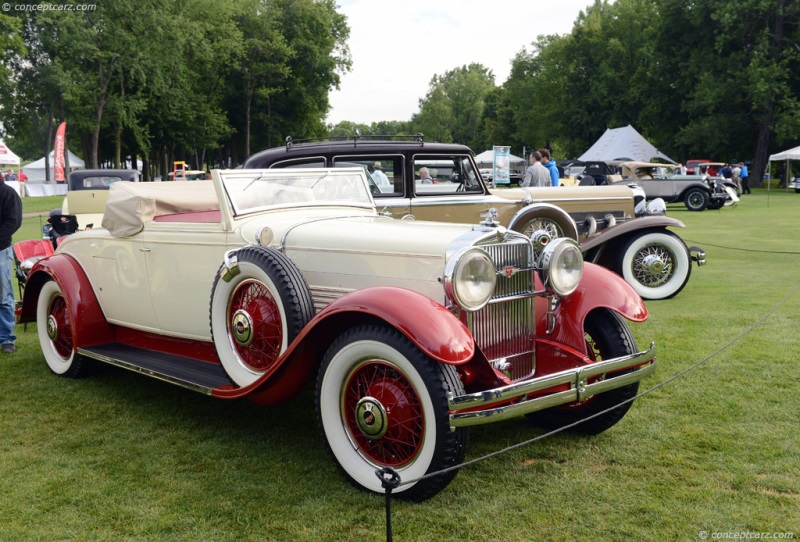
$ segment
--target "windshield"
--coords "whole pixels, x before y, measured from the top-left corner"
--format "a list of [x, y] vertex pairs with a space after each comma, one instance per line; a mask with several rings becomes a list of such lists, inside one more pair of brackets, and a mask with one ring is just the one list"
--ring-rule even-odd
[[319, 206], [341, 205], [374, 208], [363, 168], [319, 169], [304, 169], [239, 170], [223, 172], [221, 179], [231, 203], [236, 216], [278, 207]]

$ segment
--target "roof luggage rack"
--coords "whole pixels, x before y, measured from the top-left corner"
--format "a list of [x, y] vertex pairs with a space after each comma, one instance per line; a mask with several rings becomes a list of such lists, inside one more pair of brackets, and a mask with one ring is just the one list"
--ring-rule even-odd
[[359, 142], [394, 141], [405, 141], [417, 143], [421, 146], [424, 146], [424, 137], [422, 133], [418, 133], [413, 135], [368, 135], [354, 134], [350, 136], [332, 136], [321, 138], [293, 139], [291, 135], [286, 137], [286, 149], [289, 150], [294, 144], [305, 143], [325, 143], [343, 141], [352, 141], [354, 148], [358, 146]]

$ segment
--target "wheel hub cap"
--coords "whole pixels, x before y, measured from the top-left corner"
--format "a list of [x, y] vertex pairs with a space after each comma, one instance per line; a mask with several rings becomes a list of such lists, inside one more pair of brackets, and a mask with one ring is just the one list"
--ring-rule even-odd
[[58, 324], [56, 319], [53, 315], [49, 315], [47, 321], [46, 329], [48, 337], [51, 341], [55, 341], [58, 336]]
[[248, 346], [253, 341], [253, 322], [251, 316], [245, 311], [239, 308], [233, 315], [231, 322], [231, 328], [234, 339], [240, 346]]
[[652, 254], [645, 257], [642, 263], [642, 267], [643, 271], [651, 275], [659, 275], [663, 273], [666, 267], [666, 263], [658, 256]]
[[382, 438], [385, 434], [388, 428], [388, 419], [386, 410], [378, 400], [372, 397], [363, 397], [356, 405], [356, 422], [359, 429], [364, 436], [371, 440], [376, 440]]

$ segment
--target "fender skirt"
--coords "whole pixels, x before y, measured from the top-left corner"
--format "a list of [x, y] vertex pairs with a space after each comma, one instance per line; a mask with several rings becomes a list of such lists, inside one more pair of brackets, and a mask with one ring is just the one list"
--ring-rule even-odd
[[300, 391], [319, 365], [329, 345], [345, 330], [356, 325], [383, 322], [398, 330], [428, 356], [439, 362], [454, 365], [464, 364], [471, 360], [476, 350], [473, 337], [465, 325], [442, 305], [421, 294], [407, 289], [392, 287], [375, 287], [351, 292], [328, 305], [313, 318], [300, 333], [272, 369], [251, 385], [243, 388], [214, 390], [214, 396], [229, 398], [247, 395], [249, 399], [260, 404], [276, 404], [286, 400]]
[[66, 299], [72, 321], [82, 323], [73, 327], [73, 344], [77, 347], [84, 347], [114, 341], [113, 327], [106, 321], [91, 285], [84, 271], [75, 259], [65, 254], [57, 254], [48, 258], [40, 260], [33, 266], [28, 276], [24, 291], [20, 322], [35, 322], [39, 295], [44, 284], [51, 279], [56, 281]]
[[537, 298], [537, 337], [566, 345], [582, 353], [588, 353], [584, 335], [584, 321], [589, 312], [598, 308], [611, 309], [630, 321], [641, 322], [647, 319], [648, 311], [641, 298], [626, 281], [614, 273], [594, 264], [585, 263], [583, 277], [577, 290], [572, 294], [562, 299], [556, 311], [556, 328], [552, 334], [547, 334], [547, 298]]

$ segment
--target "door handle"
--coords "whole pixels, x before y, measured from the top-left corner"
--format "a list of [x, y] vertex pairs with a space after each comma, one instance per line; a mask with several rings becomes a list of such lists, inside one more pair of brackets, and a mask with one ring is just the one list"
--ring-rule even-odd
[[149, 247], [141, 247], [139, 250], [142, 252], [150, 252], [151, 250], [151, 248]]

